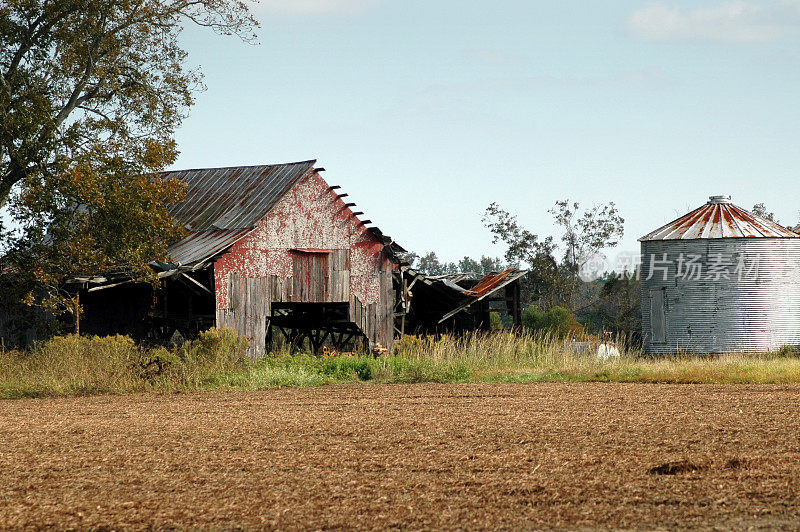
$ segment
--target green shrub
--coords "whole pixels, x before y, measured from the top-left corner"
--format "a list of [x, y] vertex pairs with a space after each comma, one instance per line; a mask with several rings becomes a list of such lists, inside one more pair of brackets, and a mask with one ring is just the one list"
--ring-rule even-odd
[[374, 358], [339, 356], [325, 359], [322, 359], [321, 369], [321, 373], [341, 380], [346, 380], [356, 378], [363, 381], [372, 379], [372, 365]]
[[767, 354], [774, 357], [797, 357], [800, 353], [800, 346], [788, 344], [783, 344], [773, 351]]
[[538, 332], [549, 333], [561, 338], [582, 332], [582, 327], [574, 315], [569, 309], [559, 306], [555, 306], [545, 311], [535, 307], [530, 307], [524, 310], [522, 316], [523, 325], [531, 331]]

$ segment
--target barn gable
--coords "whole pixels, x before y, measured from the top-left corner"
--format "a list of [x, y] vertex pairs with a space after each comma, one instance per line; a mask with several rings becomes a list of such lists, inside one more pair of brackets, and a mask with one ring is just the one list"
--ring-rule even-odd
[[[392, 345], [394, 327], [392, 274], [398, 267], [385, 243], [359, 219], [339, 194], [316, 171], [312, 171], [288, 189], [251, 231], [214, 261], [217, 326], [231, 326], [252, 340], [252, 356], [258, 356], [267, 347], [271, 324], [281, 322], [282, 329], [303, 330], [318, 340], [328, 334], [363, 335], [373, 344]], [[332, 312], [336, 317], [336, 327], [325, 321], [302, 328], [297, 320], [292, 325], [291, 316], [309, 312]]]
[[[217, 302], [219, 308], [226, 308], [229, 303], [227, 284], [231, 271], [248, 278], [273, 276], [279, 279], [291, 280], [298, 261], [308, 261], [327, 262], [330, 275], [327, 288], [321, 296], [305, 296], [311, 300], [328, 301], [347, 301], [351, 291], [361, 301], [368, 304], [378, 302], [380, 294], [379, 271], [392, 269], [383, 251], [385, 246], [361, 221], [350, 208], [317, 172], [312, 172], [287, 191], [268, 214], [244, 237], [215, 261], [215, 271]], [[297, 290], [288, 282], [282, 284], [284, 299], [301, 298], [302, 283], [295, 283]]]

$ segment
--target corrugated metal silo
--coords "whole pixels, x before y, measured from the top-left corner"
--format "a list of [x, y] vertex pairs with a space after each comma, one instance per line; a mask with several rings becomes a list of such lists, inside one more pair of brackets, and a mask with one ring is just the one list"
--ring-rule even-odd
[[712, 196], [708, 203], [641, 238], [642, 318], [644, 349], [646, 353], [672, 353], [686, 351], [705, 353], [760, 351], [787, 345], [800, 345], [800, 235], [732, 204], [729, 196]]

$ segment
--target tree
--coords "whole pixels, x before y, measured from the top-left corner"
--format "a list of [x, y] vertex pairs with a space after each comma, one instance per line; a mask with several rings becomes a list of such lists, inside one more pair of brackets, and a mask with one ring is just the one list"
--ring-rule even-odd
[[752, 213], [758, 216], [766, 219], [776, 223], [780, 223], [776, 219], [774, 213], [768, 211], [764, 203], [758, 203], [754, 205], [752, 209]]
[[564, 233], [561, 239], [564, 244], [564, 263], [576, 273], [590, 259], [604, 248], [617, 246], [624, 233], [624, 220], [619, 214], [613, 202], [603, 205], [597, 205], [580, 213], [580, 204], [576, 202], [570, 204], [569, 200], [557, 201], [554, 207], [547, 212], [553, 214], [556, 224], [563, 229]]
[[564, 245], [564, 254], [563, 263], [567, 270], [573, 286], [573, 295], [577, 291], [579, 283], [578, 276], [579, 272], [586, 264], [600, 253], [602, 249], [616, 246], [624, 234], [624, 220], [619, 214], [613, 202], [603, 205], [595, 205], [591, 208], [582, 212], [578, 202], [571, 203], [567, 200], [557, 201], [554, 207], [548, 211], [554, 216], [556, 224], [562, 228], [564, 232], [561, 239]]
[[185, 68], [186, 53], [177, 43], [183, 22], [190, 21], [223, 34], [235, 34], [249, 41], [257, 24], [241, 0], [7, 0], [0, 4], [0, 205], [14, 223], [3, 235], [6, 267], [13, 269], [22, 279], [54, 296], [60, 283], [70, 276], [101, 273], [112, 269], [123, 270], [138, 278], [148, 276], [150, 260], [166, 258], [166, 248], [181, 235], [168, 213], [168, 202], [179, 198], [182, 184], [148, 177], [175, 161], [178, 152], [173, 135], [193, 102], [192, 92], [202, 86], [199, 72]]
[[506, 269], [506, 266], [501, 259], [483, 256], [478, 260], [465, 256], [456, 264], [458, 272], [467, 273], [472, 273], [478, 276], [484, 276], [492, 272], [500, 272]]
[[523, 286], [523, 298], [527, 304], [535, 303], [545, 307], [561, 304], [574, 308], [574, 297], [580, 285], [577, 275], [579, 268], [602, 249], [616, 245], [623, 234], [623, 221], [613, 202], [606, 205], [594, 206], [588, 210], [581, 212], [579, 204], [566, 200], [557, 202], [548, 212], [554, 215], [556, 223], [564, 229], [562, 240], [564, 247], [563, 259], [560, 264], [555, 258], [557, 248], [551, 235], [540, 240], [538, 236], [521, 226], [516, 217], [501, 208], [495, 203], [490, 204], [483, 217], [484, 224], [493, 234], [493, 242], [504, 241], [508, 246], [505, 257], [510, 264], [524, 264], [532, 270]]
[[604, 278], [594, 282], [599, 288], [596, 298], [588, 305], [576, 312], [580, 319], [591, 329], [597, 332], [606, 330], [614, 332], [621, 338], [633, 345], [639, 344], [641, 337], [641, 286], [639, 278], [639, 272], [625, 272], [618, 274], [612, 272]]
[[421, 257], [416, 252], [407, 252], [401, 255], [401, 259], [408, 263], [410, 267], [415, 269], [421, 273], [429, 275], [442, 275], [460, 273], [474, 274], [476, 276], [483, 276], [491, 272], [497, 272], [502, 271], [507, 268], [501, 259], [483, 256], [479, 259], [474, 259], [466, 255], [456, 263], [452, 262], [441, 262], [434, 251], [430, 251]]
[[563, 302], [564, 280], [554, 256], [556, 248], [551, 235], [540, 240], [538, 236], [521, 226], [516, 217], [503, 209], [496, 203], [492, 203], [487, 207], [482, 220], [493, 236], [493, 243], [504, 242], [508, 247], [504, 256], [509, 265], [528, 268], [531, 272], [522, 280], [522, 298], [524, 304], [537, 304], [545, 307], [549, 307]]
[[402, 252], [398, 253], [398, 257], [402, 262], [406, 264], [410, 267], [416, 269], [420, 256], [415, 252], [411, 251]]
[[457, 273], [457, 269], [455, 264], [446, 262], [444, 263], [440, 262], [435, 252], [431, 251], [420, 257], [417, 269], [422, 273], [436, 276]]

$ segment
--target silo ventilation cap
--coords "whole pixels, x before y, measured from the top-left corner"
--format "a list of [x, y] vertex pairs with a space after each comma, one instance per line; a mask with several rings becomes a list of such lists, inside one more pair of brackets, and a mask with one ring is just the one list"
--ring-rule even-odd
[[710, 196], [708, 204], [727, 204], [732, 203], [730, 195], [718, 195], [714, 196]]

